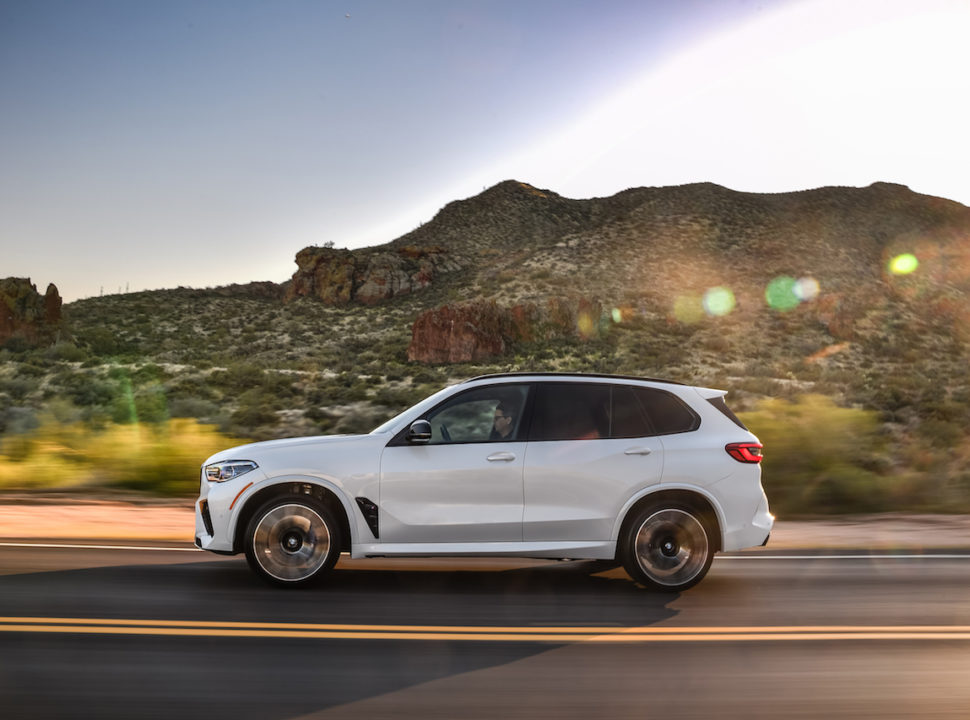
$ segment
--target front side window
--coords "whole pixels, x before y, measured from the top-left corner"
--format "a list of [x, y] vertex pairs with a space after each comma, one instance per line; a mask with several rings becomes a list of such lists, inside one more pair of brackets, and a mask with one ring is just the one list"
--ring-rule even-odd
[[432, 438], [429, 444], [502, 442], [512, 442], [518, 440], [528, 391], [528, 385], [497, 385], [479, 388], [462, 393], [433, 409], [426, 416], [432, 427]]

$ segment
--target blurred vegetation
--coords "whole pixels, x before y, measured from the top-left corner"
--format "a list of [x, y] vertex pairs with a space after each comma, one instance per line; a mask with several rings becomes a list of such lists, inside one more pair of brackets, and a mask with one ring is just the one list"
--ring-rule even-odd
[[[890, 511], [970, 512], [970, 381], [967, 344], [956, 334], [932, 333], [920, 322], [876, 322], [850, 343], [837, 343], [807, 312], [758, 316], [758, 333], [751, 333], [752, 318], [735, 315], [683, 323], [653, 311], [649, 295], [623, 291], [617, 322], [608, 303], [593, 333], [586, 338], [549, 336], [511, 346], [506, 356], [490, 362], [430, 366], [407, 361], [411, 324], [420, 311], [459, 297], [461, 290], [447, 288], [399, 298], [378, 306], [335, 308], [305, 298], [291, 303], [182, 289], [95, 298], [65, 307], [73, 334], [48, 347], [32, 348], [14, 341], [0, 349], [0, 489], [55, 487], [123, 487], [158, 493], [191, 495], [197, 492], [199, 465], [210, 453], [245, 442], [289, 436], [365, 432], [447, 384], [489, 372], [552, 371], [617, 373], [666, 378], [729, 390], [728, 403], [766, 444], [763, 477], [773, 511], [783, 516]], [[904, 308], [889, 307], [887, 314], [906, 318]], [[542, 271], [544, 282], [559, 282], [554, 272]]]
[[168, 495], [190, 495], [198, 492], [201, 460], [215, 452], [240, 443], [239, 439], [222, 434], [213, 426], [201, 424], [192, 419], [172, 419], [157, 423], [107, 424], [97, 428], [83, 422], [64, 422], [49, 416], [38, 426], [27, 432], [5, 436], [0, 444], [0, 487], [24, 489], [45, 488], [117, 487]]
[[845, 512], [880, 512], [898, 507], [899, 496], [896, 478], [888, 475], [889, 467], [886, 455], [886, 439], [880, 435], [878, 421], [875, 412], [839, 407], [828, 397], [807, 394], [793, 401], [777, 398], [762, 400], [755, 411], [740, 414], [741, 419], [765, 446], [765, 457], [762, 463], [764, 485], [775, 514]]

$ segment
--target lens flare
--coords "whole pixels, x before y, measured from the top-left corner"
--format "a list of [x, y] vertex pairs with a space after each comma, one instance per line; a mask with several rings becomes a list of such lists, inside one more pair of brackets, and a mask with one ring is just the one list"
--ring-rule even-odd
[[596, 324], [591, 314], [587, 312], [581, 312], [577, 319], [577, 328], [581, 336], [585, 339], [589, 339], [593, 337], [596, 330]]
[[789, 276], [779, 276], [770, 281], [765, 292], [765, 297], [768, 304], [772, 309], [784, 312], [792, 309], [796, 307], [800, 304], [801, 300], [795, 292], [796, 280]]
[[796, 281], [793, 288], [793, 292], [800, 301], [807, 302], [813, 300], [819, 295], [820, 289], [819, 283], [815, 278], [809, 277], [803, 277]]
[[681, 295], [675, 299], [673, 310], [674, 317], [679, 321], [686, 324], [695, 324], [703, 319], [705, 312], [702, 300], [699, 296], [693, 295]]
[[613, 322], [618, 324], [622, 322], [623, 318], [622, 311], [618, 308], [612, 308], [611, 315]]
[[918, 268], [919, 262], [915, 255], [909, 253], [905, 253], [896, 256], [889, 261], [889, 271], [894, 275], [904, 275], [912, 273]]
[[717, 317], [729, 314], [735, 308], [736, 302], [734, 294], [730, 289], [723, 287], [716, 287], [708, 290], [705, 294], [702, 302], [705, 312], [709, 315]]

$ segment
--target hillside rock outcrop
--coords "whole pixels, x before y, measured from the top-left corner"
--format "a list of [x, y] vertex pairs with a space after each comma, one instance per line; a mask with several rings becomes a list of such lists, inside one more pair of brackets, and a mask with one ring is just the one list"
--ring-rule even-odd
[[55, 285], [49, 284], [44, 295], [40, 294], [29, 278], [8, 277], [0, 280], [0, 344], [5, 343], [12, 338], [21, 338], [28, 343], [33, 344], [46, 341], [52, 338], [61, 319], [62, 300]]
[[289, 301], [302, 296], [314, 297], [329, 305], [344, 305], [352, 303], [371, 305], [398, 295], [417, 291], [428, 287], [439, 274], [459, 269], [458, 264], [449, 257], [447, 251], [439, 247], [402, 246], [393, 250], [350, 250], [325, 247], [306, 247], [295, 256], [298, 267], [287, 288], [284, 300]]
[[543, 305], [535, 303], [523, 303], [508, 307], [501, 306], [493, 301], [483, 301], [444, 306], [421, 313], [412, 327], [412, 339], [408, 349], [408, 359], [413, 362], [438, 363], [476, 362], [505, 355], [515, 343], [555, 337], [589, 338], [596, 333], [602, 319], [602, 309], [599, 303], [585, 298], [553, 298]]

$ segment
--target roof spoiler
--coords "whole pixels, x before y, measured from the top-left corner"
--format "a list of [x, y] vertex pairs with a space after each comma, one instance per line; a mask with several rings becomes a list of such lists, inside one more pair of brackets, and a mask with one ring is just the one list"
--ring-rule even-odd
[[696, 390], [701, 397], [706, 400], [716, 399], [716, 398], [725, 396], [728, 391], [709, 388], [703, 388], [697, 387]]

